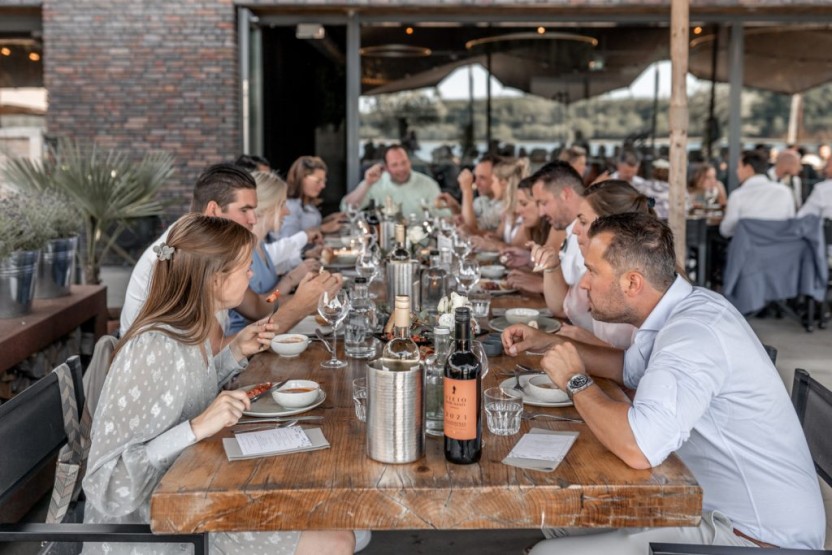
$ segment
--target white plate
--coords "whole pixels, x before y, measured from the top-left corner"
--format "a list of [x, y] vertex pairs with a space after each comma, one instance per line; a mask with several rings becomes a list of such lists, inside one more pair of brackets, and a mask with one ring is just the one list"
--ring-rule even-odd
[[[311, 404], [305, 407], [295, 408], [288, 408], [278, 404], [270, 393], [261, 397], [259, 400], [253, 403], [248, 411], [243, 411], [243, 415], [255, 417], [276, 417], [296, 415], [310, 410], [317, 407], [323, 403], [326, 398], [326, 393], [321, 388], [317, 399]], [[246, 391], [258, 384], [251, 385], [242, 387], [241, 390]]]
[[[547, 333], [556, 333], [561, 327], [560, 321], [553, 319], [539, 317], [537, 321], [539, 326], [540, 331]], [[504, 331], [510, 324], [504, 316], [502, 316], [489, 321], [489, 327], [495, 331], [500, 332]]]
[[[523, 395], [523, 403], [531, 406], [548, 407], [566, 407], [571, 406], [574, 404], [570, 399], [562, 402], [550, 402], [539, 399], [527, 392], [528, 387], [525, 387], [530, 379], [538, 374], [526, 375], [520, 377], [520, 383], [524, 386]], [[500, 383], [500, 388], [509, 393], [517, 393], [518, 391], [513, 389], [516, 382], [514, 377], [505, 380]]]
[[[505, 280], [481, 279], [478, 284], [477, 288], [494, 296], [499, 296], [517, 293], [518, 289], [513, 289], [508, 286]], [[486, 284], [490, 285], [494, 288], [487, 288], [482, 286]], [[495, 287], [491, 284], [496, 284], [496, 287]]]
[[320, 325], [317, 321], [314, 315], [309, 315], [305, 317], [297, 324], [286, 333], [291, 334], [299, 334], [314, 337], [316, 328], [320, 328], [324, 335], [329, 335], [332, 330], [330, 326]]

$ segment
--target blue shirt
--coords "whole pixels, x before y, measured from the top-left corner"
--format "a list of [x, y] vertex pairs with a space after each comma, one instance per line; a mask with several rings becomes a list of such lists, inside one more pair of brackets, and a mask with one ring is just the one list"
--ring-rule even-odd
[[[274, 266], [270, 257], [261, 257], [256, 248], [253, 254], [252, 269], [253, 273], [248, 287], [258, 294], [264, 294], [271, 293], [277, 285], [278, 279]], [[228, 322], [226, 326], [226, 335], [230, 335], [238, 332], [252, 322], [235, 310], [230, 310]], [[263, 243], [261, 242], [259, 247], [263, 248]]]
[[286, 206], [289, 213], [281, 222], [279, 234], [278, 238], [288, 238], [300, 231], [305, 231], [312, 228], [320, 227], [322, 220], [322, 216], [318, 208], [310, 204], [303, 205], [301, 199], [287, 199]]
[[725, 298], [704, 288], [693, 287], [679, 276], [637, 331], [634, 344], [625, 352], [624, 383], [637, 390], [627, 417], [638, 446], [653, 466], [660, 464], [674, 450], [695, 476], [704, 491], [703, 510], [718, 510], [730, 518], [738, 529], [750, 536], [782, 547], [820, 549], [824, 543], [825, 515], [817, 477], [802, 429], [781, 378], [750, 326]]

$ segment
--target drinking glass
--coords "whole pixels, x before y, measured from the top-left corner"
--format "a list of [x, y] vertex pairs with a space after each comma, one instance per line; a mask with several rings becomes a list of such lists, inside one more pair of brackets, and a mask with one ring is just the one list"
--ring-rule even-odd
[[468, 296], [473, 287], [477, 284], [481, 276], [479, 263], [475, 260], [471, 259], [460, 258], [455, 265], [454, 269], [455, 276], [458, 283], [458, 289], [463, 296]]
[[337, 359], [337, 331], [338, 327], [346, 317], [350, 308], [349, 298], [347, 292], [342, 288], [337, 294], [331, 295], [325, 290], [321, 296], [318, 303], [318, 314], [333, 328], [332, 355], [330, 360], [322, 362], [321, 366], [325, 368], [342, 368], [347, 366], [347, 362]]
[[488, 428], [492, 434], [504, 436], [513, 435], [519, 432], [523, 407], [522, 397], [506, 391], [499, 387], [487, 388], [483, 394]]
[[352, 381], [353, 397], [355, 408], [355, 413], [358, 420], [362, 422], [366, 422], [366, 416], [368, 392], [367, 377], [363, 377], [361, 378], [357, 378]]
[[486, 292], [481, 292], [477, 293], [474, 293], [469, 296], [469, 300], [471, 304], [472, 316], [476, 318], [487, 318], [489, 314], [491, 299], [491, 295]]

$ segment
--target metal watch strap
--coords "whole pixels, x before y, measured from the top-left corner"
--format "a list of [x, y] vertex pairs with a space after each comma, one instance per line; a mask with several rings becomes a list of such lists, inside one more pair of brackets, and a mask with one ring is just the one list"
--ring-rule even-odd
[[[591, 377], [585, 374], [575, 374], [571, 376], [567, 382], [566, 392], [569, 398], [573, 399], [574, 395], [586, 389], [594, 384], [594, 382]], [[581, 377], [585, 379], [580, 385], [574, 386], [572, 385], [573, 381], [577, 377]]]

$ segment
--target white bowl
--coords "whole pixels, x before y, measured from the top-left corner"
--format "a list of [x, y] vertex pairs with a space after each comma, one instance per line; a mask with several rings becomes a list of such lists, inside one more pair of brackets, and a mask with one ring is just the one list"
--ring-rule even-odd
[[524, 308], [514, 308], [506, 310], [505, 315], [506, 320], [511, 324], [527, 324], [532, 321], [537, 320], [540, 314], [540, 311], [536, 309]]
[[527, 388], [528, 393], [539, 400], [547, 402], [556, 403], [565, 402], [569, 400], [567, 393], [559, 388], [551, 380], [547, 375], [539, 375], [533, 377], [528, 381]]
[[279, 405], [288, 408], [301, 408], [312, 404], [319, 396], [320, 387], [318, 383], [310, 380], [290, 380], [279, 389], [271, 393], [274, 399]]
[[489, 279], [500, 279], [505, 275], [506, 269], [503, 265], [487, 265], [481, 267], [481, 273], [482, 277]]
[[496, 262], [500, 255], [500, 253], [496, 251], [483, 251], [476, 254], [476, 259], [481, 262], [486, 263]]
[[296, 357], [304, 351], [305, 351], [309, 344], [309, 337], [299, 334], [282, 334], [274, 337], [271, 342], [271, 347], [274, 352], [283, 357], [289, 358]]

